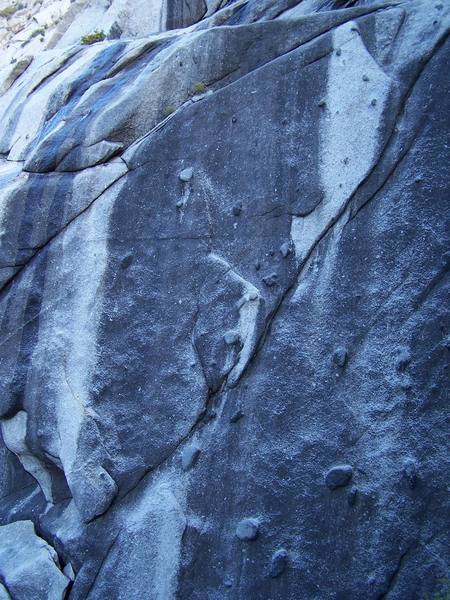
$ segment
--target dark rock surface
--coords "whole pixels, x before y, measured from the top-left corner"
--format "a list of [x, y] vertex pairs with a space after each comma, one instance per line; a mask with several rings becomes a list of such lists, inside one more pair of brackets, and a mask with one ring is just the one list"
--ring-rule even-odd
[[[0, 526], [0, 597], [42, 598], [42, 588], [25, 554], [39, 538], [53, 560], [39, 575], [57, 578], [67, 598], [98, 600], [219, 600], [420, 600], [438, 593], [450, 574], [448, 491], [449, 283], [449, 4], [435, 1], [384, 2], [323, 0], [204, 1], [167, 4], [167, 30], [143, 40], [116, 40], [37, 55], [0, 98]], [[2, 531], [25, 524], [29, 531], [12, 566]], [[15, 592], [18, 572], [26, 592]]]
[[353, 473], [353, 468], [349, 465], [339, 465], [330, 469], [327, 473], [325, 477], [325, 482], [329, 489], [333, 490], [342, 487], [346, 486], [351, 480]]

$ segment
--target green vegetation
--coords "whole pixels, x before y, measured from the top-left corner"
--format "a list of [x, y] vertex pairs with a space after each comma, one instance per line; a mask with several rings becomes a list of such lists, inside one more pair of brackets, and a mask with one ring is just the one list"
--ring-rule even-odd
[[92, 33], [81, 37], [81, 43], [85, 45], [89, 45], [98, 42], [105, 40], [106, 36], [104, 32], [102, 31], [97, 31], [97, 30]]
[[172, 114], [176, 111], [176, 107], [172, 105], [167, 105], [163, 110], [163, 115], [166, 117]]
[[13, 4], [8, 6], [3, 9], [0, 10], [0, 17], [7, 18], [11, 17], [13, 15], [19, 10], [20, 10], [25, 7], [24, 6], [24, 5], [20, 3], [18, 4]]
[[43, 27], [36, 29], [32, 32], [30, 37], [33, 38], [39, 35], [44, 35], [46, 30], [44, 29], [46, 28]]
[[195, 83], [192, 89], [192, 93], [194, 94], [198, 94], [205, 93], [207, 89], [207, 86], [202, 82], [199, 82]]

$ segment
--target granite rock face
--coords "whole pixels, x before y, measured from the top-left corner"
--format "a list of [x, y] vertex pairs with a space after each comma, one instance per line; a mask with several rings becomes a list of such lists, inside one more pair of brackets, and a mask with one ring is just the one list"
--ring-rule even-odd
[[[433, 598], [450, 580], [448, 422], [449, 292], [449, 52], [450, 6], [442, 1], [257, 0], [178, 2], [151, 3], [158, 19], [142, 31], [116, 27], [114, 38], [89, 46], [63, 44], [9, 65], [2, 73], [0, 161], [0, 598], [140, 599], [403, 600]], [[30, 554], [37, 543], [47, 554]], [[79, 8], [80, 20], [94, 5]]]
[[[3, 594], [7, 599], [9, 593], [12, 598], [19, 598], [25, 600], [62, 600], [65, 596], [65, 592], [70, 580], [61, 572], [57, 555], [54, 549], [46, 542], [35, 534], [33, 523], [29, 521], [18, 521], [13, 523], [0, 527], [1, 540], [0, 553], [0, 576], [4, 584]], [[2, 592], [0, 587], [0, 598]]]

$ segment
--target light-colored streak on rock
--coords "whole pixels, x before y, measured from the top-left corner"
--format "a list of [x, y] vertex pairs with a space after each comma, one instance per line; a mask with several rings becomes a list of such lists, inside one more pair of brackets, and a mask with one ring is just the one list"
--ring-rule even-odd
[[[205, 378], [210, 387], [218, 387], [225, 379], [230, 388], [236, 384], [251, 359], [261, 332], [264, 318], [264, 301], [258, 289], [251, 283], [236, 273], [228, 262], [212, 252], [207, 259], [208, 275], [202, 288], [199, 300], [199, 310], [193, 336], [195, 346], [203, 367]], [[227, 305], [226, 313], [221, 315], [216, 311], [219, 305]]]
[[[74, 485], [82, 486], [80, 463], [84, 458], [78, 456], [78, 445], [80, 432], [85, 419], [90, 418], [88, 408], [90, 404], [91, 380], [97, 360], [97, 332], [102, 312], [102, 284], [107, 262], [107, 236], [111, 212], [116, 198], [122, 186], [122, 181], [116, 184], [75, 223], [70, 226], [58, 242], [51, 247], [42, 306], [38, 342], [34, 350], [32, 367], [35, 374], [33, 389], [48, 389], [51, 396], [49, 400], [56, 414], [55, 450], [61, 461], [69, 486], [74, 494]], [[43, 361], [51, 364], [51, 368], [43, 365]], [[86, 473], [86, 485], [91, 486]], [[76, 470], [75, 479], [71, 477]]]
[[[72, 179], [67, 175], [65, 195], [60, 198], [60, 202], [64, 202], [64, 214], [61, 224], [61, 230], [73, 219], [84, 210], [109, 187], [127, 171], [126, 165], [119, 159], [114, 159], [106, 164], [81, 171], [73, 174]], [[18, 217], [19, 212], [12, 210], [8, 219], [9, 207], [14, 205], [28, 183], [29, 175], [20, 171], [20, 163], [10, 163], [0, 165], [0, 268], [7, 265], [12, 266], [17, 263], [19, 230], [23, 227], [22, 221]], [[20, 255], [22, 264], [26, 262], [37, 250], [45, 245], [53, 234], [49, 234], [46, 218], [35, 220], [26, 242], [28, 253], [22, 251]], [[52, 181], [56, 186], [60, 185], [58, 178], [52, 175], [46, 175], [48, 183], [43, 194], [48, 195], [52, 193]], [[0, 275], [0, 288], [9, 278], [11, 274], [5, 269]], [[38, 201], [42, 202], [42, 213], [48, 209], [48, 199], [44, 196]], [[5, 171], [10, 164], [9, 171]]]
[[[76, 452], [77, 432], [72, 432], [72, 421], [69, 415], [71, 411], [64, 408], [64, 400], [68, 400], [80, 420], [76, 425], [81, 423], [85, 408], [89, 405], [90, 381], [96, 362], [96, 336], [101, 310], [101, 287], [103, 275], [107, 264], [107, 248], [105, 240], [108, 228], [110, 213], [115, 195], [111, 194], [110, 199], [103, 198], [101, 203], [96, 205], [85, 221], [84, 227], [69, 229], [63, 240], [63, 270], [71, 280], [70, 287], [75, 293], [69, 310], [72, 317], [70, 321], [70, 344], [65, 358], [66, 362], [64, 366], [66, 384], [66, 389], [69, 393], [58, 405], [58, 421], [62, 429], [61, 438], [71, 440], [76, 445], [63, 451], [63, 455], [70, 464], [75, 460]], [[73, 269], [73, 252], [81, 241], [79, 264], [81, 268]]]
[[169, 485], [160, 484], [156, 489], [153, 496], [149, 500], [149, 507], [154, 516], [157, 527], [157, 558], [154, 571], [155, 599], [160, 600], [175, 598], [181, 553], [181, 544], [182, 536], [186, 526], [186, 518]]
[[11, 598], [5, 587], [0, 583], [0, 600], [11, 600]]
[[[128, 539], [138, 536], [142, 538], [142, 544], [147, 539], [153, 540], [148, 549], [149, 554], [146, 573], [142, 573], [141, 581], [133, 579], [139, 587], [134, 593], [147, 591], [149, 600], [170, 600], [176, 597], [177, 582], [181, 558], [182, 537], [186, 526], [186, 517], [179, 498], [184, 494], [181, 489], [181, 482], [177, 482], [174, 475], [168, 473], [160, 476], [144, 494], [139, 504], [131, 513], [127, 520], [126, 537]], [[133, 565], [133, 552], [129, 552], [130, 565], [123, 565], [133, 571], [142, 569], [138, 559]], [[121, 578], [121, 585], [128, 585], [126, 578]]]
[[298, 261], [302, 262], [320, 237], [337, 216], [347, 200], [371, 169], [376, 159], [379, 148], [379, 127], [391, 81], [378, 66], [364, 45], [354, 22], [348, 22], [336, 29], [333, 34], [333, 43], [335, 50], [329, 59], [326, 104], [320, 126], [320, 177], [325, 199], [312, 213], [304, 217], [294, 217], [292, 221], [291, 233]]
[[258, 341], [258, 337], [261, 328], [257, 326], [262, 317], [263, 307], [263, 302], [259, 290], [249, 282], [242, 278], [240, 278], [243, 286], [246, 291], [242, 299], [242, 303], [239, 309], [239, 316], [238, 331], [242, 346], [236, 363], [229, 373], [227, 380], [228, 385], [231, 387], [237, 384], [244, 370], [250, 361]]
[[27, 423], [27, 413], [24, 411], [19, 411], [12, 418], [1, 420], [1, 427], [3, 439], [7, 448], [17, 456], [26, 471], [32, 475], [37, 481], [47, 501], [53, 503], [51, 478], [43, 463], [35, 456], [31, 452], [26, 443]]
[[119, 158], [114, 158], [106, 164], [88, 168], [74, 174], [72, 184], [73, 192], [71, 196], [71, 201], [67, 206], [64, 217], [64, 222], [68, 222], [98, 198], [111, 186], [126, 173], [127, 168], [124, 162]]

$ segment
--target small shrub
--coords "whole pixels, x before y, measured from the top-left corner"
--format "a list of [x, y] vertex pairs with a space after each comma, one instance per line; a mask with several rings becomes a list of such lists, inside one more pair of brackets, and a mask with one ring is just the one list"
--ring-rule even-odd
[[39, 35], [44, 35], [45, 33], [45, 28], [43, 27], [37, 29], [32, 32], [30, 37], [33, 38]]
[[196, 83], [195, 83], [192, 89], [192, 93], [195, 94], [201, 94], [207, 91], [207, 86], [202, 82], [198, 82]]
[[105, 40], [106, 36], [104, 32], [102, 31], [97, 31], [97, 30], [80, 38], [82, 39], [80, 40], [83, 45], [88, 45]]
[[175, 106], [171, 105], [167, 105], [163, 110], [163, 113], [165, 117], [166, 117], [174, 113], [176, 110]]

